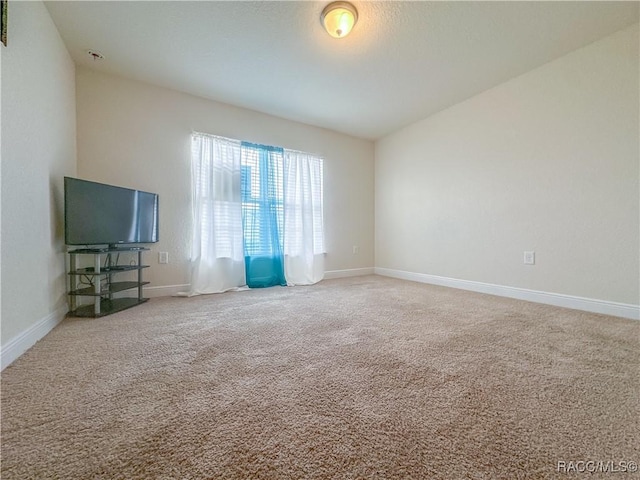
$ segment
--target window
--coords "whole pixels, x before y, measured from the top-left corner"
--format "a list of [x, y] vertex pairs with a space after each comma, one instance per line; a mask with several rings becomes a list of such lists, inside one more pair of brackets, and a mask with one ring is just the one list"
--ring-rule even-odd
[[282, 253], [283, 213], [283, 152], [281, 148], [262, 146], [243, 142], [241, 153], [241, 178], [242, 204], [245, 250], [245, 255], [271, 255], [276, 251]]
[[[194, 132], [192, 147], [193, 214], [194, 226], [192, 241], [192, 294], [211, 293], [247, 284], [256, 286], [312, 284], [322, 279], [324, 272], [324, 251], [322, 176], [323, 160], [310, 154], [276, 147], [253, 144]], [[270, 277], [279, 278], [276, 283], [271, 283]]]

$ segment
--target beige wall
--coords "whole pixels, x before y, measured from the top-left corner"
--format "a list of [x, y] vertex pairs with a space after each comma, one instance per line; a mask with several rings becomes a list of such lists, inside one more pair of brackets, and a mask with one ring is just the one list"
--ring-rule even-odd
[[[638, 28], [637, 24], [565, 56], [377, 141], [375, 151], [376, 267], [380, 267], [632, 304], [639, 304], [640, 241], [639, 236], [639, 159]], [[523, 265], [524, 250], [536, 251], [536, 266]]]
[[43, 3], [39, 2], [10, 2], [8, 47], [2, 47], [2, 174], [1, 181], [2, 291], [1, 332], [3, 345], [39, 321], [66, 311], [63, 200], [63, 176], [76, 174], [75, 72], [74, 65]]
[[[326, 270], [335, 270], [373, 267], [374, 252], [373, 143], [322, 129], [231, 106], [135, 81], [78, 68], [77, 73], [78, 155], [78, 174], [81, 178], [156, 192], [160, 195], [160, 241], [147, 256], [152, 267], [144, 273], [155, 287], [189, 284], [189, 267], [191, 219], [190, 200], [190, 133], [197, 131], [319, 154], [325, 158], [325, 221], [327, 253]], [[169, 251], [170, 264], [158, 265], [157, 251]], [[354, 244], [360, 247], [359, 255], [352, 254]]]
[[[1, 327], [2, 319], [2, 257], [1, 253], [0, 254], [0, 346], [2, 343], [2, 325]], [[0, 111], [1, 113], [2, 99], [2, 53], [4, 49], [4, 46], [0, 44]], [[0, 193], [0, 252], [2, 252], [2, 196]], [[0, 189], [2, 184], [2, 148], [0, 148]], [[2, 144], [2, 115], [0, 115], [0, 147]]]

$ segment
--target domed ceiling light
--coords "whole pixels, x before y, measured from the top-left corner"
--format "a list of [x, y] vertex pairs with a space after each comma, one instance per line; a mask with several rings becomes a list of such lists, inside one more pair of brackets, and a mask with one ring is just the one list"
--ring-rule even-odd
[[321, 16], [321, 23], [330, 35], [335, 38], [341, 38], [348, 35], [357, 21], [358, 15], [356, 8], [350, 3], [343, 1], [337, 1], [329, 4], [323, 9]]

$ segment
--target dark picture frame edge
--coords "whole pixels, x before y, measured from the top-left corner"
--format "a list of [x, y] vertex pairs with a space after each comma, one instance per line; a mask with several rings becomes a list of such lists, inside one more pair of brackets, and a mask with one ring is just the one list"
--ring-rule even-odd
[[0, 40], [5, 47], [7, 46], [7, 18], [8, 4], [8, 0], [0, 0], [0, 7], [1, 13], [0, 17], [1, 19], [0, 36]]

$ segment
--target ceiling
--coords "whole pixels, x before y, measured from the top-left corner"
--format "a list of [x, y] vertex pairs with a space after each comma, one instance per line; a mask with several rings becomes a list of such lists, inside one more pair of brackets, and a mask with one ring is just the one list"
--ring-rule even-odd
[[[639, 21], [639, 2], [372, 2], [355, 0], [360, 19], [350, 35], [342, 39], [331, 38], [323, 29], [318, 18], [327, 2], [306, 1], [288, 2], [262, 1], [189, 2], [111, 1], [46, 2], [50, 13], [72, 57], [78, 65], [155, 84], [199, 96], [368, 139], [376, 139]], [[85, 53], [89, 48], [101, 52], [106, 58], [96, 62]]]

